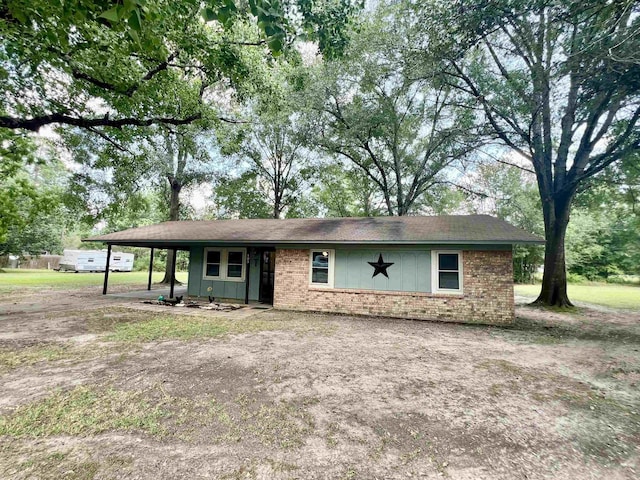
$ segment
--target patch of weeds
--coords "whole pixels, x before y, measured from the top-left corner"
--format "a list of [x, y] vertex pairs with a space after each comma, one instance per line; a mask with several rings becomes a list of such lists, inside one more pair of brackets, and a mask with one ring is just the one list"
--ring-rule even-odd
[[240, 415], [244, 423], [244, 428], [266, 445], [275, 445], [284, 449], [293, 449], [302, 445], [306, 436], [313, 431], [315, 425], [313, 419], [304, 407], [314, 400], [304, 401], [300, 404], [282, 401], [257, 405], [243, 397], [238, 403], [240, 407]]
[[178, 314], [170, 316], [156, 316], [144, 321], [131, 322], [115, 324], [113, 332], [107, 336], [107, 340], [122, 342], [146, 342], [166, 340], [191, 340], [201, 338], [212, 338], [230, 334], [239, 334], [278, 330], [288, 330], [303, 333], [311, 332], [318, 333], [328, 333], [333, 331], [336, 327], [330, 327], [327, 323], [317, 319], [308, 321], [304, 318], [295, 320], [262, 318], [263, 313], [248, 318], [232, 320], [224, 317], [182, 316]]
[[597, 376], [607, 379], [610, 378], [616, 379], [615, 380], [628, 383], [630, 386], [635, 387], [640, 383], [640, 365], [634, 364], [627, 362], [619, 362], [617, 365], [609, 367], [606, 371]]
[[548, 335], [541, 334], [539, 335], [530, 336], [529, 341], [532, 343], [542, 345], [556, 345], [565, 343], [569, 340], [560, 336]]
[[564, 376], [542, 370], [528, 369], [503, 359], [489, 359], [475, 365], [475, 368], [485, 369], [494, 374], [498, 381], [491, 383], [488, 387], [488, 394], [494, 397], [501, 397], [512, 394], [527, 394], [534, 400], [539, 402], [556, 401], [570, 402], [577, 399], [585, 399], [596, 393], [591, 387]]
[[325, 438], [328, 448], [334, 448], [338, 445], [338, 441], [336, 436], [339, 432], [339, 428], [337, 423], [332, 422], [327, 425]]
[[267, 458], [266, 461], [270, 466], [273, 472], [282, 473], [292, 472], [298, 470], [299, 468], [297, 465], [285, 462], [274, 460], [270, 458]]
[[256, 466], [252, 464], [248, 466], [242, 466], [232, 471], [221, 476], [221, 480], [242, 480], [257, 479]]
[[38, 454], [19, 464], [16, 468], [28, 478], [37, 478], [43, 480], [56, 480], [60, 479], [69, 480], [90, 480], [95, 477], [99, 469], [99, 463], [92, 461], [82, 461], [78, 459], [71, 458], [67, 452], [54, 452], [47, 454]]
[[406, 465], [414, 461], [419, 458], [423, 455], [423, 451], [421, 448], [417, 448], [412, 451], [405, 453], [404, 453], [400, 456], [400, 460], [403, 465]]
[[236, 444], [244, 440], [254, 439], [267, 446], [274, 446], [284, 449], [293, 449], [303, 445], [305, 437], [312, 432], [315, 425], [312, 417], [305, 408], [315, 399], [305, 399], [299, 402], [271, 402], [263, 403], [246, 395], [240, 395], [232, 402], [219, 402], [213, 399], [207, 401], [175, 398], [167, 398], [165, 406], [171, 413], [167, 421], [173, 423], [174, 429], [164, 422], [169, 435], [174, 435], [185, 441], [196, 441], [206, 434], [206, 441], [225, 444]]
[[[81, 361], [93, 358], [102, 357], [111, 353], [117, 353], [121, 347], [110, 345], [88, 345], [80, 346], [70, 343], [65, 344], [38, 344], [16, 349], [12, 348], [0, 348], [0, 374], [9, 372], [18, 368], [30, 366], [45, 362], [70, 361]], [[126, 353], [122, 352], [120, 362], [126, 358]]]
[[123, 470], [132, 468], [134, 462], [133, 457], [127, 457], [115, 455], [107, 457], [101, 464], [101, 470], [111, 471], [115, 474], [114, 477], [115, 478], [122, 476]]
[[181, 340], [190, 340], [196, 338], [209, 338], [216, 337], [228, 333], [229, 329], [219, 321], [198, 318], [172, 317], [166, 317], [162, 316], [153, 318], [147, 321], [132, 323], [125, 323], [116, 325], [113, 333], [107, 336], [107, 340], [122, 342], [147, 342], [172, 339]]
[[561, 434], [574, 443], [581, 452], [595, 461], [608, 465], [615, 465], [634, 454], [640, 441], [640, 404], [637, 399], [621, 400], [611, 396], [613, 392], [597, 389], [587, 384], [573, 382], [569, 379], [553, 375], [551, 379], [554, 389], [536, 388], [531, 397], [538, 402], [561, 401], [569, 410], [569, 414], [560, 419], [558, 425]]
[[47, 398], [17, 408], [13, 413], [0, 417], [0, 436], [5, 435], [13, 437], [41, 437], [57, 435], [87, 435], [116, 430], [139, 430], [154, 435], [162, 435], [163, 431], [160, 422], [167, 414], [159, 405], [151, 405], [145, 400], [142, 392], [130, 392], [117, 390], [110, 388], [80, 386], [68, 391], [57, 391]]
[[523, 376], [525, 375], [524, 369], [521, 367], [513, 363], [506, 360], [498, 359], [489, 359], [475, 365], [479, 368], [483, 368], [488, 370], [492, 370], [507, 373], [514, 375]]
[[75, 351], [69, 345], [57, 344], [42, 344], [38, 345], [34, 345], [18, 349], [4, 348], [0, 349], [0, 374], [20, 367], [32, 365], [44, 361], [53, 361], [68, 358], [74, 355]]
[[344, 473], [341, 477], [341, 480], [353, 480], [357, 478], [357, 471], [356, 469], [352, 467], [348, 467]]

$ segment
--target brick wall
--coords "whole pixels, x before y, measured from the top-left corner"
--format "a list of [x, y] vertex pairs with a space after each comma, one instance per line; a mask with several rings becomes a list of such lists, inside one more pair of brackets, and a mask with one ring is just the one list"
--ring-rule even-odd
[[503, 324], [512, 322], [514, 317], [512, 251], [463, 251], [463, 295], [451, 295], [424, 293], [398, 292], [346, 289], [333, 289], [309, 286], [309, 250], [295, 249], [277, 249], [276, 254], [274, 304], [275, 308], [289, 310], [314, 311], [420, 319], [473, 323]]

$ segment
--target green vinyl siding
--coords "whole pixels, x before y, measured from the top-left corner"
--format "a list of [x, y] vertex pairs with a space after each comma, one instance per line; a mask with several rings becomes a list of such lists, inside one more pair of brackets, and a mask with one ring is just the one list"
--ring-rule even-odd
[[[190, 251], [188, 294], [192, 296], [200, 296], [204, 297], [211, 296], [218, 298], [224, 298], [245, 300], [246, 282], [211, 280], [203, 278], [204, 247], [200, 246], [193, 246]], [[258, 300], [259, 284], [259, 260], [257, 256], [252, 255], [249, 276], [250, 283], [249, 300]]]
[[[344, 288], [392, 291], [419, 292], [431, 292], [431, 250], [410, 249], [400, 250], [395, 248], [378, 250], [368, 249], [345, 249], [335, 249], [335, 263], [334, 288]], [[374, 269], [368, 262], [377, 262], [380, 254], [385, 262], [393, 263], [387, 270], [389, 278], [381, 274], [373, 277]]]

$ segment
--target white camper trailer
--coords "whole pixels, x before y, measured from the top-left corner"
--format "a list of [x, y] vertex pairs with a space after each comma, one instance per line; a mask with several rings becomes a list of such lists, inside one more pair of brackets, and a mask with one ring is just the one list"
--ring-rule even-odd
[[109, 264], [110, 271], [127, 272], [131, 272], [133, 268], [134, 259], [135, 255], [131, 253], [112, 252]]
[[69, 250], [65, 249], [63, 252], [63, 257], [60, 261], [59, 271], [70, 271], [79, 272], [83, 271], [88, 272], [97, 272], [104, 271], [106, 267], [107, 254], [106, 251], [86, 250]]
[[[65, 249], [63, 253], [63, 257], [60, 262], [59, 271], [90, 272], [104, 272], [106, 266], [107, 254], [106, 250], [96, 251], [98, 250], [69, 250]], [[130, 272], [133, 270], [133, 264], [135, 255], [130, 253], [112, 252], [109, 264], [109, 271]]]

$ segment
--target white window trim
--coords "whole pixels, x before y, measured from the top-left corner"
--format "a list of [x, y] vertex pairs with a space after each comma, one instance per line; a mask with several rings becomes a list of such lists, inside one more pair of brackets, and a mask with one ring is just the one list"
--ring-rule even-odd
[[[217, 281], [244, 282], [246, 275], [246, 266], [247, 252], [246, 248], [226, 248], [208, 247], [204, 249], [203, 256], [203, 279]], [[241, 277], [227, 277], [228, 265], [228, 252], [242, 252], [242, 273]], [[206, 274], [207, 268], [207, 254], [212, 251], [220, 252], [220, 276], [209, 276]]]
[[[431, 253], [431, 275], [432, 293], [459, 295], [463, 293], [463, 252], [459, 250], [433, 250]], [[459, 289], [444, 289], [438, 288], [439, 282], [439, 269], [438, 254], [458, 254], [458, 260]]]
[[[331, 249], [318, 248], [314, 248], [309, 250], [309, 285], [314, 287], [327, 288], [334, 288], [335, 255], [335, 250]], [[328, 252], [329, 256], [328, 269], [328, 283], [314, 283], [312, 280], [313, 276], [313, 260], [312, 256], [314, 251]]]

